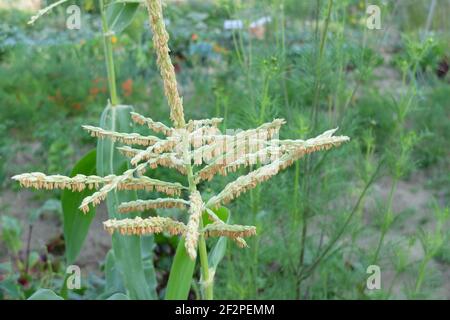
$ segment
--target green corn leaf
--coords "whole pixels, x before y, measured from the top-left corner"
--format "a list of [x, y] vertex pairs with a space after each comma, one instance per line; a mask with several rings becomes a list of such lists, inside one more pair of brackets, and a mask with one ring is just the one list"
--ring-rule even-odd
[[181, 238], [179, 242], [171, 269], [165, 296], [165, 300], [187, 300], [191, 285], [196, 261], [191, 260], [186, 251], [184, 242], [184, 238]]
[[105, 300], [130, 300], [130, 298], [126, 295], [122, 293], [116, 293], [112, 295], [108, 298]]
[[[223, 258], [225, 254], [227, 246], [228, 238], [226, 237], [220, 237], [210, 252], [208, 256], [208, 263], [209, 269], [213, 271], [213, 275], [214, 274], [219, 264]], [[223, 222], [230, 223], [230, 214], [229, 210], [225, 207], [221, 207], [218, 209], [211, 209]]]
[[[0, 282], [0, 300], [11, 299], [23, 299], [23, 293], [21, 285], [19, 285], [16, 278], [12, 276], [9, 276], [1, 281]], [[0, 266], [0, 271], [4, 272], [1, 267], [2, 263]]]
[[106, 13], [106, 17], [107, 21], [108, 29], [116, 34], [122, 32], [132, 21], [138, 9], [139, 5], [139, 1], [115, 1], [107, 6]]
[[[79, 254], [88, 233], [89, 228], [95, 215], [95, 210], [93, 207], [87, 214], [83, 214], [78, 208], [79, 205], [85, 197], [91, 195], [95, 190], [86, 189], [82, 192], [73, 192], [70, 190], [64, 189], [61, 200], [63, 213], [63, 221], [64, 235], [66, 250], [66, 256], [67, 264], [72, 264], [76, 259]], [[77, 174], [92, 175], [96, 173], [96, 150], [93, 149], [80, 159], [73, 169], [70, 176], [72, 177]]]
[[116, 263], [114, 253], [111, 249], [106, 256], [105, 269], [105, 294], [110, 294], [114, 292], [125, 292], [121, 275]]
[[157, 284], [156, 274], [153, 261], [153, 253], [155, 245], [154, 240], [154, 236], [142, 236], [141, 239], [141, 247], [145, 276], [148, 284], [150, 288], [150, 292], [155, 295], [151, 298], [155, 299], [157, 298], [156, 294], [156, 290]]
[[[128, 296], [132, 299], [152, 299], [156, 298], [156, 293], [150, 289], [146, 279], [141, 251], [141, 239], [137, 236], [125, 236], [115, 233], [112, 237], [112, 243], [115, 259], [122, 275], [124, 285], [127, 291]], [[127, 161], [117, 150], [118, 143], [112, 141], [108, 139], [99, 139], [97, 147], [97, 171], [99, 175], [104, 176], [110, 174], [121, 174], [127, 167]], [[130, 132], [131, 128], [130, 113], [134, 109], [130, 106], [119, 105], [117, 106], [107, 106], [104, 111], [101, 117], [100, 126], [105, 129], [121, 132]], [[117, 208], [120, 203], [135, 200], [137, 199], [136, 192], [125, 192], [111, 192], [108, 196], [106, 200], [109, 218], [113, 218], [120, 219], [125, 217], [117, 212]], [[137, 215], [133, 213], [126, 216], [131, 218]]]
[[60, 296], [56, 294], [56, 293], [51, 290], [47, 289], [39, 289], [32, 295], [27, 299], [30, 300], [65, 300]]

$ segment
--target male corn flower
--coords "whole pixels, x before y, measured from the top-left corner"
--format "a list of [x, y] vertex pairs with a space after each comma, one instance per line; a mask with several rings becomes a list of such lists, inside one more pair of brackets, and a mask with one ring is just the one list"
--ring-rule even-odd
[[[151, 209], [174, 208], [186, 210], [189, 216], [186, 224], [168, 217], [162, 217], [111, 219], [104, 222], [105, 229], [110, 233], [118, 232], [124, 235], [142, 235], [166, 232], [172, 235], [181, 235], [185, 237], [186, 251], [191, 258], [195, 260], [200, 235], [207, 237], [225, 236], [231, 239], [240, 247], [247, 246], [244, 238], [257, 234], [254, 226], [233, 225], [223, 222], [212, 210], [228, 203], [259, 184], [273, 177], [305, 155], [313, 152], [329, 149], [349, 140], [347, 136], [334, 136], [336, 129], [329, 130], [314, 138], [306, 140], [276, 140], [281, 126], [286, 122], [282, 119], [275, 119], [258, 127], [233, 134], [222, 133], [218, 127], [223, 119], [217, 118], [185, 121], [182, 100], [179, 94], [174, 70], [169, 54], [168, 35], [164, 25], [160, 0], [146, 0], [153, 34], [153, 42], [157, 55], [157, 61], [163, 81], [165, 94], [171, 111], [170, 116], [173, 123], [172, 127], [134, 112], [129, 115], [136, 124], [147, 126], [155, 135], [141, 135], [137, 133], [122, 133], [91, 126], [82, 126], [93, 136], [100, 139], [110, 139], [121, 144], [118, 148], [129, 160], [132, 167], [119, 175], [110, 175], [103, 177], [78, 175], [71, 177], [38, 173], [26, 173], [12, 177], [24, 187], [33, 187], [39, 189], [67, 189], [75, 191], [94, 188], [98, 191], [83, 199], [79, 208], [84, 213], [104, 200], [110, 192], [124, 190], [136, 190], [155, 191], [168, 196], [164, 198], [126, 202], [119, 205], [118, 211], [124, 214]], [[220, 192], [205, 201], [196, 186], [203, 181], [208, 181], [218, 174], [224, 176], [241, 168], [248, 168], [250, 172], [227, 184]], [[150, 178], [143, 174], [149, 169], [155, 169], [159, 167], [172, 168], [187, 177], [187, 185]], [[205, 211], [213, 222], [204, 226], [201, 222], [201, 216]]]

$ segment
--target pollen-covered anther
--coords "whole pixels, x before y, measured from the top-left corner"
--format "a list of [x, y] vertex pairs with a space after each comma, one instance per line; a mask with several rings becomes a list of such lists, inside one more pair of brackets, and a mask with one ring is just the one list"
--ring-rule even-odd
[[204, 180], [210, 181], [216, 174], [227, 175], [230, 171], [232, 172], [236, 171], [239, 167], [253, 165], [259, 162], [261, 163], [265, 163], [269, 160], [273, 161], [280, 157], [284, 148], [274, 146], [270, 146], [256, 152], [255, 153], [245, 154], [245, 151], [249, 148], [244, 144], [237, 144], [235, 149], [228, 153], [218, 157], [210, 164], [206, 166], [197, 173], [196, 182]]
[[159, 233], [166, 232], [172, 235], [179, 235], [185, 233], [186, 226], [181, 222], [172, 219], [167, 217], [152, 217], [144, 219], [137, 217], [133, 219], [123, 219], [119, 220], [115, 219], [111, 219], [104, 222], [103, 223], [105, 229], [108, 233], [113, 234], [114, 232], [118, 232], [123, 235], [143, 235]]
[[239, 237], [235, 238], [233, 240], [240, 248], [244, 248], [248, 247], [247, 243], [246, 242], [243, 238]]
[[107, 192], [103, 192], [100, 191], [96, 192], [91, 196], [85, 197], [82, 202], [79, 208], [82, 212], [86, 214], [89, 210], [89, 206], [91, 203], [94, 208], [96, 206], [106, 199], [107, 195]]
[[211, 126], [205, 126], [196, 129], [188, 135], [189, 142], [194, 148], [198, 148], [205, 144], [205, 143], [209, 143], [213, 142], [211, 137], [216, 137], [214, 136], [220, 135], [220, 131], [217, 127]]
[[277, 134], [281, 127], [285, 123], [285, 119], [275, 119], [271, 122], [265, 123], [257, 128], [240, 131], [233, 135], [223, 134], [225, 135], [217, 134], [207, 135], [203, 134], [203, 140], [210, 144], [225, 143], [231, 143], [234, 141], [253, 139], [267, 140], [273, 137], [276, 132]]
[[185, 200], [181, 199], [165, 198], [157, 198], [159, 199], [147, 200], [137, 200], [123, 203], [119, 205], [118, 210], [121, 213], [127, 213], [135, 211], [143, 211], [151, 209], [166, 208], [166, 209], [171, 208], [185, 209], [189, 206], [189, 202]]
[[138, 149], [132, 148], [128, 146], [124, 146], [120, 147], [117, 147], [117, 151], [118, 150], [125, 156], [129, 158], [131, 158], [135, 156], [137, 154], [143, 151], [142, 149]]
[[193, 132], [200, 128], [204, 127], [205, 128], [214, 128], [214, 132], [216, 130], [218, 125], [223, 122], [223, 118], [212, 118], [208, 119], [194, 120], [189, 120], [185, 127], [188, 131], [189, 132]]
[[82, 127], [91, 134], [92, 137], [103, 138], [108, 138], [115, 142], [116, 140], [125, 144], [133, 144], [147, 146], [152, 145], [160, 141], [160, 138], [153, 136], [143, 136], [137, 133], [121, 133], [113, 131], [106, 130], [101, 128], [87, 125], [83, 125]]
[[51, 190], [54, 189], [66, 189], [79, 192], [87, 188], [90, 189], [98, 189], [100, 185], [109, 182], [109, 177], [101, 177], [93, 175], [87, 176], [80, 174], [73, 177], [69, 177], [60, 175], [45, 175], [44, 173], [36, 172], [31, 172], [13, 176], [12, 179], [18, 181], [22, 187]]
[[[208, 163], [215, 158], [219, 158], [225, 154], [229, 157], [231, 155], [239, 157], [241, 154], [256, 152], [264, 148], [268, 139], [272, 138], [274, 132], [279, 130], [279, 124], [283, 120], [276, 119], [271, 123], [267, 123], [257, 128], [238, 132], [234, 135], [219, 135], [203, 136], [203, 140], [202, 142], [206, 144], [196, 148], [193, 153], [194, 165], [201, 165], [203, 162]], [[218, 163], [214, 159], [213, 163]], [[238, 158], [230, 160], [233, 161]]]
[[84, 198], [79, 208], [86, 214], [89, 210], [89, 204], [92, 204], [94, 206], [98, 205], [101, 201], [105, 200], [109, 192], [117, 189], [118, 185], [122, 183], [128, 179], [132, 178], [133, 174], [139, 168], [130, 169], [126, 170], [123, 174], [119, 176], [115, 176], [111, 175], [111, 181], [106, 184], [98, 191], [92, 195]]
[[337, 129], [329, 130], [314, 138], [306, 140], [283, 140], [277, 141], [287, 152], [287, 157], [284, 157], [283, 163], [281, 164], [280, 169], [284, 169], [305, 155], [308, 154], [319, 151], [332, 149], [331, 148], [340, 146], [341, 144], [350, 140], [350, 138], [346, 136], [332, 136]]
[[281, 163], [281, 160], [277, 160], [272, 163], [261, 167], [258, 169], [238, 178], [234, 181], [225, 186], [225, 187], [218, 195], [211, 197], [207, 204], [207, 207], [212, 208], [218, 208], [221, 204], [225, 204], [238, 197], [243, 193], [251, 189], [255, 188], [258, 184], [263, 182], [278, 174]]
[[[212, 223], [204, 227], [202, 231], [205, 237], [217, 237], [224, 236], [232, 239], [236, 239], [256, 235], [256, 227], [252, 226], [234, 225], [227, 224], [223, 223]], [[246, 242], [239, 241], [242, 245]]]
[[158, 142], [151, 146], [150, 146], [145, 150], [143, 150], [135, 155], [130, 161], [132, 165], [136, 166], [139, 162], [151, 159], [159, 156], [156, 155], [163, 153], [161, 152], [164, 152], [169, 151], [173, 149], [179, 141], [179, 137], [168, 137], [167, 139], [158, 141]]
[[162, 16], [162, 5], [160, 1], [147, 1], [146, 4], [148, 8], [150, 23], [153, 33], [153, 43], [157, 56], [157, 64], [159, 68], [161, 76], [163, 80], [164, 92], [167, 98], [170, 109], [170, 117], [176, 128], [184, 127], [185, 125], [183, 103], [178, 91], [175, 71], [169, 55], [169, 48], [168, 43], [169, 37], [164, 24]]
[[197, 255], [197, 247], [199, 235], [199, 226], [201, 215], [203, 211], [204, 205], [200, 193], [197, 191], [193, 191], [190, 195], [190, 199], [189, 220], [187, 224], [185, 239], [185, 246], [189, 256], [193, 260], [195, 260]]
[[167, 126], [160, 122], [155, 121], [150, 118], [146, 117], [135, 112], [131, 112], [131, 117], [134, 122], [143, 125], [147, 125], [149, 129], [157, 133], [162, 133], [167, 136], [171, 136], [173, 132], [174, 129]]
[[243, 155], [237, 157], [237, 160], [232, 162], [228, 164], [221, 170], [222, 174], [226, 174], [231, 171], [231, 172], [235, 172], [238, 168], [243, 167], [254, 165], [258, 163], [266, 163], [280, 158], [283, 153], [283, 148], [274, 146], [270, 146], [257, 152]]
[[150, 159], [147, 163], [150, 168], [155, 169], [159, 166], [170, 168], [172, 168], [184, 175], [186, 175], [186, 166], [183, 160], [179, 158], [178, 157], [175, 153], [165, 153], [167, 154], [162, 154], [154, 158]]
[[179, 196], [182, 190], [187, 188], [178, 183], [168, 182], [156, 179], [154, 179], [144, 176], [142, 176], [137, 178], [135, 177], [128, 178], [118, 183], [117, 188], [119, 190], [138, 190], [155, 191], [164, 193], [170, 196], [175, 196], [173, 195]]

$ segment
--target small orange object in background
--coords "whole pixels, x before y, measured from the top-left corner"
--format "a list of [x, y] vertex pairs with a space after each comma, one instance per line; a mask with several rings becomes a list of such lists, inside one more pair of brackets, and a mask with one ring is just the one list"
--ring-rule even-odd
[[132, 79], [128, 79], [122, 83], [122, 88], [124, 96], [127, 97], [131, 95], [133, 91], [133, 81]]
[[213, 51], [220, 54], [227, 54], [229, 53], [227, 49], [223, 47], [216, 43], [214, 43], [213, 47]]
[[250, 34], [255, 38], [259, 40], [263, 40], [265, 37], [266, 27], [263, 25], [258, 25], [249, 28]]
[[99, 88], [95, 87], [91, 87], [89, 92], [90, 94], [90, 96], [95, 97], [100, 92]]
[[251, 36], [257, 39], [262, 40], [265, 38], [266, 29], [268, 22], [269, 24], [272, 20], [270, 16], [265, 16], [251, 23], [249, 27], [249, 31]]
[[113, 44], [117, 43], [118, 40], [116, 36], [112, 36], [111, 39], [111, 43]]
[[198, 35], [195, 33], [194, 32], [191, 36], [191, 40], [193, 41], [197, 41], [198, 39]]
[[73, 103], [72, 105], [72, 109], [77, 110], [81, 110], [82, 107], [81, 103], [75, 102], [77, 103]]
[[105, 78], [98, 77], [94, 79], [93, 78], [89, 91], [89, 99], [92, 100], [96, 98], [98, 94], [103, 93], [107, 93], [106, 80]]

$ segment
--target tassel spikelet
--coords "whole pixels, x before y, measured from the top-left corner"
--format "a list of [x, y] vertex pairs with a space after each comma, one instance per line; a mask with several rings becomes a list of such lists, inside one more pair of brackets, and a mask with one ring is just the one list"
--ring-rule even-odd
[[225, 236], [229, 238], [234, 239], [252, 236], [256, 235], [256, 227], [252, 226], [234, 225], [223, 223], [212, 223], [203, 228], [202, 232], [205, 237], [216, 237]]
[[172, 168], [184, 175], [186, 175], [186, 165], [183, 160], [177, 157], [176, 154], [172, 153], [170, 154], [164, 154], [159, 156], [159, 157], [152, 159], [151, 158], [148, 162], [148, 166], [153, 169], [155, 169], [159, 166], [170, 168]]
[[93, 136], [91, 137], [104, 138], [108, 138], [115, 142], [117, 141], [122, 143], [131, 145], [133, 144], [145, 146], [149, 146], [154, 144], [160, 141], [160, 138], [153, 136], [143, 136], [139, 134], [135, 133], [120, 133], [103, 129], [102, 128], [86, 125], [81, 126]]
[[169, 36], [166, 30], [163, 18], [161, 1], [147, 0], [146, 2], [149, 15], [150, 23], [153, 33], [153, 43], [157, 56], [157, 62], [163, 82], [165, 95], [167, 98], [170, 109], [170, 117], [174, 124], [175, 128], [180, 128], [185, 126], [184, 114], [182, 100], [178, 92], [177, 84], [174, 67], [171, 61], [169, 54], [170, 50], [168, 44]]
[[[91, 135], [99, 139], [106, 138], [129, 145], [140, 145], [146, 148], [141, 150], [127, 146], [121, 146], [116, 149], [130, 159], [131, 168], [120, 175], [109, 175], [102, 177], [93, 175], [87, 176], [79, 174], [73, 177], [58, 175], [46, 175], [40, 172], [24, 173], [11, 178], [19, 182], [21, 186], [39, 189], [65, 189], [76, 191], [95, 189], [93, 194], [84, 198], [78, 208], [85, 213], [89, 211], [90, 206], [95, 206], [106, 199], [110, 191], [133, 190], [155, 191], [163, 193], [172, 198], [164, 198], [126, 202], [119, 205], [118, 211], [123, 213], [163, 208], [176, 208], [189, 210], [189, 218], [187, 224], [164, 217], [139, 218], [118, 220], [114, 219], [105, 221], [104, 226], [109, 233], [117, 232], [127, 235], [141, 235], [165, 232], [175, 235], [184, 235], [186, 248], [191, 260], [196, 258], [199, 241], [203, 241], [202, 237], [221, 236], [229, 237], [240, 247], [247, 247], [244, 237], [256, 235], [255, 226], [231, 225], [223, 221], [211, 210], [229, 202], [261, 183], [273, 177], [299, 159], [307, 154], [336, 147], [350, 140], [345, 136], [333, 136], [337, 129], [329, 130], [314, 138], [303, 140], [278, 140], [278, 133], [285, 120], [275, 119], [256, 128], [240, 131], [233, 134], [222, 134], [218, 127], [222, 123], [222, 119], [216, 118], [185, 121], [182, 100], [179, 94], [174, 69], [169, 54], [168, 35], [163, 22], [161, 0], [145, 0], [149, 13], [150, 23], [153, 33], [153, 42], [157, 57], [157, 64], [163, 80], [164, 90], [170, 109], [170, 117], [174, 126], [169, 127], [137, 113], [131, 112], [131, 120], [138, 124], [145, 125], [154, 132], [165, 137], [145, 136], [135, 133], [120, 133], [92, 126], [83, 126]], [[224, 188], [205, 203], [197, 189], [197, 184], [205, 180], [211, 180], [216, 174], [225, 175], [242, 167], [249, 167], [250, 172], [227, 184]], [[174, 169], [187, 176], [188, 187], [183, 185], [150, 178], [144, 175], [149, 169], [165, 167]], [[201, 223], [201, 215], [205, 209], [213, 222], [204, 227]], [[182, 191], [190, 191], [189, 201], [181, 199]]]
[[274, 135], [278, 133], [281, 127], [285, 123], [285, 119], [274, 119], [272, 122], [266, 123], [260, 126], [255, 129], [251, 129], [242, 131], [238, 131], [235, 135], [211, 135], [209, 136], [205, 135], [204, 138], [206, 140], [210, 143], [216, 142], [217, 143], [230, 143], [234, 141], [238, 141], [248, 139], [255, 140], [255, 138], [262, 140], [266, 140], [271, 139]]
[[119, 185], [120, 185], [129, 179], [133, 178], [133, 176], [136, 172], [140, 172], [145, 171], [146, 163], [138, 165], [134, 168], [129, 169], [125, 171], [122, 175], [116, 177], [109, 183], [103, 186], [100, 190], [96, 192], [92, 195], [84, 198], [79, 208], [79, 209], [85, 213], [89, 212], [89, 204], [93, 204], [94, 206], [98, 204], [102, 201], [106, 199], [107, 194], [112, 191], [117, 189]]
[[108, 193], [115, 189], [116, 187], [114, 186], [118, 184], [118, 181], [116, 184], [114, 179], [113, 182], [107, 184], [102, 187], [101, 189], [90, 196], [85, 197], [82, 202], [79, 208], [82, 212], [86, 214], [89, 210], [89, 206], [91, 203], [94, 207], [96, 206], [106, 199]]
[[123, 155], [129, 158], [132, 158], [139, 153], [143, 151], [142, 149], [138, 149], [132, 148], [128, 146], [124, 146], [122, 147], [116, 147]]
[[[216, 224], [225, 224], [212, 210], [206, 207], [203, 209], [205, 209], [210, 219]], [[248, 246], [246, 242], [243, 238], [239, 237], [237, 237], [232, 240], [241, 248], [243, 248]]]
[[220, 134], [220, 130], [218, 128], [214, 127], [202, 127], [198, 129], [189, 134], [189, 142], [194, 148], [198, 148], [211, 141], [209, 137], [215, 136]]
[[119, 205], [118, 210], [121, 213], [127, 213], [135, 211], [143, 211], [151, 209], [155, 209], [166, 208], [164, 209], [173, 208], [186, 209], [189, 205], [188, 201], [182, 199], [166, 198], [160, 198], [152, 200], [139, 200], [127, 202], [123, 203]]
[[[219, 161], [242, 155], [248, 152], [254, 152], [263, 147], [266, 141], [258, 138], [253, 139], [251, 135], [238, 138], [234, 136], [223, 136], [210, 144], [206, 144], [196, 149], [192, 153], [192, 157], [195, 165], [210, 164], [222, 165], [227, 163]], [[237, 158], [234, 158], [233, 161]]]
[[171, 136], [174, 130], [173, 128], [170, 128], [160, 122], [156, 122], [152, 120], [152, 119], [139, 114], [135, 112], [131, 112], [131, 117], [134, 122], [141, 125], [147, 125], [149, 129], [157, 133], [161, 133], [165, 135], [166, 136]]
[[[86, 189], [98, 189], [105, 184], [109, 184], [119, 176], [113, 175], [102, 177], [94, 175], [87, 176], [79, 174], [73, 177], [68, 177], [60, 175], [52, 175], [48, 176], [39, 172], [32, 173], [27, 173], [14, 176], [11, 179], [19, 181], [20, 185], [24, 187], [49, 190], [56, 189], [65, 189], [80, 192]], [[176, 195], [178, 196], [185, 187], [178, 183], [167, 182], [143, 176], [138, 178], [129, 178], [118, 184], [117, 189], [120, 190], [141, 190], [162, 192], [172, 196]]]
[[[176, 169], [179, 172], [184, 175], [186, 175], [186, 165], [183, 160], [179, 158], [178, 154], [174, 153], [166, 153], [160, 154], [152, 153], [144, 156], [144, 159], [149, 161], [146, 162], [151, 169], [155, 169], [159, 166]], [[134, 157], [139, 153], [143, 151], [143, 150], [131, 148], [127, 146], [116, 148], [124, 155], [130, 158]]]
[[263, 166], [258, 169], [238, 178], [234, 181], [225, 186], [225, 188], [217, 195], [212, 197], [207, 203], [207, 207], [214, 208], [218, 208], [221, 204], [225, 204], [237, 197], [242, 193], [254, 188], [260, 183], [265, 181], [276, 175], [279, 171], [282, 161], [279, 159], [270, 164]]
[[199, 237], [199, 229], [200, 221], [203, 210], [204, 204], [201, 197], [200, 193], [197, 191], [193, 191], [190, 196], [189, 220], [187, 224], [185, 239], [185, 247], [188, 254], [192, 260], [195, 260], [197, 255], [197, 245]]
[[227, 175], [230, 171], [235, 172], [238, 168], [242, 167], [246, 167], [254, 165], [258, 163], [264, 163], [272, 161], [276, 159], [280, 158], [283, 153], [284, 149], [283, 147], [274, 146], [270, 146], [265, 148], [258, 151], [258, 152], [246, 154], [239, 157], [234, 161], [228, 164], [219, 172], [223, 175]]
[[247, 243], [244, 238], [239, 237], [235, 237], [237, 238], [233, 238], [233, 241], [241, 248], [246, 248], [248, 247]]
[[[126, 179], [118, 184], [117, 187], [118, 190], [136, 190], [155, 191], [159, 192], [164, 193], [170, 196], [179, 196], [182, 190], [187, 188], [183, 186], [179, 183], [173, 183], [151, 178], [144, 176], [136, 178], [134, 177]], [[118, 176], [111, 175], [111, 181]]]
[[130, 161], [132, 165], [137, 165], [139, 162], [150, 159], [156, 154], [159, 154], [165, 151], [169, 151], [173, 149], [179, 141], [179, 137], [169, 137], [165, 140], [161, 140], [150, 146], [147, 149], [140, 152], [133, 157]]
[[[196, 148], [193, 152], [193, 156], [192, 156], [195, 165], [200, 165], [204, 163], [207, 163], [213, 159], [225, 153], [231, 154], [235, 148], [239, 150], [238, 147], [241, 145], [245, 145], [247, 149], [247, 152], [254, 152], [263, 147], [265, 142], [270, 139], [279, 132], [281, 126], [285, 123], [285, 119], [274, 119], [272, 122], [266, 123], [257, 128], [238, 132], [234, 135], [204, 135], [201, 143], [193, 144]], [[200, 146], [205, 141], [207, 144]]]
[[269, 159], [267, 158], [274, 160], [280, 156], [282, 151], [281, 147], [271, 146], [267, 147], [254, 153], [246, 154], [247, 149], [237, 145], [235, 149], [214, 159], [212, 163], [199, 170], [196, 175], [196, 181], [197, 183], [204, 180], [210, 181], [216, 174], [225, 175], [230, 171], [236, 171], [237, 168], [241, 166], [246, 166], [253, 165], [259, 162], [264, 163]]
[[79, 174], [73, 177], [72, 178], [60, 175], [50, 175], [48, 176], [43, 173], [37, 172], [33, 172], [13, 176], [12, 179], [18, 181], [22, 187], [30, 188], [51, 190], [54, 189], [66, 189], [80, 192], [86, 189], [98, 189], [100, 185], [107, 181], [107, 177], [104, 178], [96, 176], [87, 176]]
[[[263, 146], [265, 141], [257, 138], [254, 140], [248, 137], [238, 138], [229, 136], [220, 141], [209, 145], [205, 145], [199, 148], [193, 152], [194, 164], [201, 165], [203, 162], [200, 160], [203, 158], [205, 164], [206, 163], [224, 164], [223, 159], [229, 159], [230, 156], [237, 156], [240, 154], [245, 154], [246, 152], [257, 151], [253, 149], [258, 145]], [[200, 162], [196, 163], [195, 159], [199, 158]]]
[[105, 230], [112, 234], [115, 232], [118, 232], [123, 235], [146, 235], [165, 232], [169, 233], [171, 235], [180, 235], [185, 233], [186, 226], [181, 222], [179, 222], [167, 217], [152, 217], [144, 219], [137, 217], [133, 219], [123, 219], [119, 220], [115, 219], [111, 219], [104, 222], [103, 223]]
[[191, 120], [189, 120], [185, 127], [189, 132], [192, 132], [202, 127], [213, 127], [217, 128], [218, 125], [222, 123], [223, 119], [224, 118], [211, 118], [211, 119]]
[[216, 142], [231, 141], [236, 140], [238, 141], [242, 139], [255, 138], [257, 137], [258, 139], [267, 140], [271, 138], [278, 133], [282, 125], [286, 123], [284, 119], [274, 119], [273, 121], [263, 124], [255, 129], [251, 129], [240, 131], [233, 135], [213, 135], [209, 137], [204, 138], [212, 142]]

